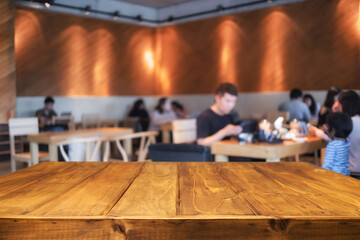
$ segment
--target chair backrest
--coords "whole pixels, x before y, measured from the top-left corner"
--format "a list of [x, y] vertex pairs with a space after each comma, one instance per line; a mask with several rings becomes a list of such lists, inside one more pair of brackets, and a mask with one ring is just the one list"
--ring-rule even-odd
[[159, 134], [155, 131], [148, 131], [146, 132], [141, 132], [123, 135], [115, 137], [109, 138], [108, 139], [108, 143], [107, 141], [104, 157], [104, 162], [109, 156], [110, 148], [110, 144], [108, 144], [112, 141], [115, 141], [117, 147], [121, 154], [124, 161], [124, 162], [128, 162], [129, 160], [128, 154], [126, 152], [121, 142], [123, 140], [129, 140], [140, 139], [140, 144], [139, 148], [137, 161], [142, 162], [146, 160], [146, 158], [150, 144], [154, 144], [156, 141], [155, 137]]
[[99, 114], [83, 114], [82, 117], [82, 126], [84, 129], [89, 128], [97, 128], [101, 127], [101, 123], [100, 116]]
[[87, 162], [91, 162], [95, 161], [98, 154], [100, 150], [101, 142], [102, 144], [103, 138], [101, 137], [90, 137], [86, 138], [71, 138], [59, 143], [58, 144], [61, 153], [65, 161], [70, 161], [69, 157], [64, 148], [64, 146], [78, 143], [82, 143], [86, 144], [86, 148], [85, 161]]
[[196, 141], [196, 119], [178, 119], [180, 120], [176, 120], [172, 121], [173, 141], [175, 143], [192, 143]]
[[9, 125], [10, 147], [10, 149], [11, 155], [15, 155], [15, 136], [24, 136], [30, 134], [37, 134], [39, 131], [38, 122], [38, 118], [34, 117], [35, 118], [11, 118], [8, 123]]
[[9, 135], [12, 136], [22, 136], [30, 134], [36, 134], [39, 132], [38, 123], [38, 118], [34, 117], [35, 118], [13, 118], [9, 119]]
[[149, 146], [149, 151], [150, 157], [152, 161], [161, 162], [208, 162], [213, 161], [211, 154], [210, 147], [206, 147], [194, 144], [154, 144]]
[[289, 121], [288, 120], [290, 119], [290, 113], [285, 111], [271, 111], [266, 113], [266, 118], [269, 122], [273, 124], [275, 120], [279, 117], [283, 117], [284, 119], [284, 123]]

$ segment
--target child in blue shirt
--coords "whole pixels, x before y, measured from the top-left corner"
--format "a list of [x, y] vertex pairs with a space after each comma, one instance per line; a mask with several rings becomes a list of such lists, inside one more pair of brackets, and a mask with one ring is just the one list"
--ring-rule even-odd
[[348, 137], [351, 132], [353, 127], [352, 122], [350, 116], [344, 113], [336, 112], [328, 115], [325, 126], [327, 129], [328, 134], [332, 140], [328, 144], [326, 148], [325, 153], [324, 161], [322, 167], [345, 175], [350, 175], [349, 166], [349, 149], [350, 145]]

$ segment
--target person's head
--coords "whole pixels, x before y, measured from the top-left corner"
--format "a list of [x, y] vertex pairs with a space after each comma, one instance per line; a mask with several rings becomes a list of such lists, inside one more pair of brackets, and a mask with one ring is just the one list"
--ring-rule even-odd
[[290, 98], [291, 100], [296, 99], [298, 99], [302, 97], [302, 91], [300, 89], [296, 88], [295, 88], [291, 90], [290, 93]]
[[145, 109], [145, 105], [143, 99], [140, 99], [136, 100], [133, 106], [133, 109], [136, 110]]
[[305, 94], [303, 97], [303, 101], [309, 108], [312, 115], [316, 114], [316, 103], [312, 95], [308, 94]]
[[49, 96], [45, 98], [44, 103], [44, 108], [47, 110], [52, 110], [53, 108], [53, 106], [55, 102], [53, 98]]
[[339, 95], [342, 91], [343, 90], [337, 87], [332, 87], [328, 90], [323, 106], [329, 109], [331, 109], [334, 104], [334, 103], [337, 99]]
[[171, 104], [172, 110], [175, 111], [183, 111], [184, 109], [183, 105], [176, 101], [172, 101]]
[[159, 111], [161, 113], [165, 113], [163, 112], [170, 111], [171, 109], [171, 104], [168, 98], [162, 97], [164, 98], [160, 98], [156, 107], [155, 106], [155, 110]]
[[334, 104], [332, 108], [333, 112], [340, 112], [348, 114], [351, 117], [360, 114], [360, 98], [358, 94], [354, 91], [348, 91], [340, 94], [337, 101]]
[[326, 121], [326, 125], [328, 129], [328, 132], [331, 138], [340, 138], [344, 139], [348, 137], [350, 134], [352, 130], [353, 126], [351, 118], [348, 114], [338, 112], [334, 113], [330, 113], [327, 117]]
[[238, 90], [236, 86], [230, 83], [221, 83], [218, 87], [215, 92], [215, 103], [217, 107], [217, 108], [221, 114], [229, 114], [231, 111], [235, 106], [237, 98], [238, 92]]

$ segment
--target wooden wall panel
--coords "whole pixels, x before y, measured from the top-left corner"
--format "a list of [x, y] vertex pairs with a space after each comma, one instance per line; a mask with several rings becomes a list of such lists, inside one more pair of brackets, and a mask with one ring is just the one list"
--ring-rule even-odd
[[14, 14], [12, 2], [11, 0], [2, 0], [0, 3], [0, 65], [0, 94], [1, 98], [0, 105], [0, 123], [7, 123], [8, 118], [14, 115], [15, 111], [16, 99], [16, 91], [15, 66], [14, 43]]
[[[306, 90], [325, 90], [334, 85], [344, 88], [360, 88], [360, 81], [359, 72], [360, 62], [359, 45], [360, 41], [359, 2], [352, 0], [315, 0], [291, 4], [233, 15], [183, 24], [159, 29], [157, 33], [162, 42], [161, 49], [161, 68], [167, 72], [168, 87], [164, 90], [169, 94], [192, 94], [213, 92], [219, 82], [226, 81], [236, 83], [241, 92], [263, 92], [286, 91], [297, 86]], [[165, 85], [159, 76], [158, 90]]]
[[18, 69], [17, 74], [18, 79], [17, 86], [19, 96], [40, 96], [44, 95], [81, 96], [91, 95], [96, 96], [121, 95], [154, 95], [153, 81], [154, 75], [149, 62], [153, 61], [154, 35], [154, 29], [125, 24], [121, 24], [98, 19], [61, 14], [39, 10], [16, 9], [15, 33], [16, 59]]
[[264, 92], [287, 91], [295, 86], [307, 90], [325, 90], [334, 85], [344, 88], [360, 88], [360, 53], [359, 48], [360, 36], [359, 3], [353, 0], [313, 0], [209, 19], [156, 29], [43, 11], [20, 9], [16, 10], [15, 35], [17, 70], [17, 87], [19, 96], [36, 96], [51, 95], [64, 96], [87, 95], [103, 96], [114, 95], [145, 95], [198, 94], [212, 93], [219, 82], [228, 81], [237, 84], [241, 92]]

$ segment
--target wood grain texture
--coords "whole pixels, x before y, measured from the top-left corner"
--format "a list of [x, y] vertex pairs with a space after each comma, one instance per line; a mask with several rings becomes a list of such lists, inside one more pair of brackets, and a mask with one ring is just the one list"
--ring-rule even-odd
[[300, 87], [305, 90], [325, 90], [334, 85], [347, 89], [358, 89], [360, 78], [360, 54], [359, 47], [360, 35], [358, 2], [353, 0], [318, 0], [306, 1], [193, 22], [156, 29], [68, 15], [31, 9], [16, 9], [15, 34], [18, 96], [35, 96], [54, 95], [59, 96], [92, 95], [102, 96], [115, 95], [160, 95], [183, 94], [205, 94], [212, 93], [220, 82], [226, 81], [234, 83], [239, 87], [240, 92], [267, 92], [286, 91], [295, 87]]
[[14, 14], [13, 1], [9, 0], [4, 0], [0, 2], [0, 67], [0, 94], [1, 98], [0, 105], [0, 123], [6, 123], [9, 118], [15, 115], [16, 99], [16, 83], [15, 64], [14, 41]]
[[[51, 163], [38, 165], [0, 178], [0, 183], [4, 184], [5, 188], [0, 187], [0, 238], [5, 239], [178, 239], [357, 239], [360, 233], [360, 181], [352, 178], [305, 163], [119, 163]], [[31, 184], [23, 184], [28, 178]], [[33, 178], [38, 174], [38, 179]]]
[[236, 194], [230, 187], [230, 186], [219, 174], [215, 166], [211, 163], [205, 163], [201, 164], [197, 163], [180, 163], [180, 203], [181, 215], [252, 215], [253, 213]]
[[[90, 178], [88, 178], [57, 198], [46, 203], [30, 213], [29, 214], [34, 215], [57, 216], [71, 215], [74, 216], [95, 216], [106, 215], [122, 196], [132, 182], [137, 176], [144, 165], [129, 163], [119, 164], [113, 163], [108, 165], [100, 171], [96, 173]], [[91, 193], [91, 198], [90, 196], [86, 193]]]
[[178, 215], [178, 182], [177, 163], [147, 163], [139, 175], [129, 188], [122, 198], [118, 202], [109, 213], [110, 216], [145, 216], [143, 215], [151, 216], [172, 217]]

